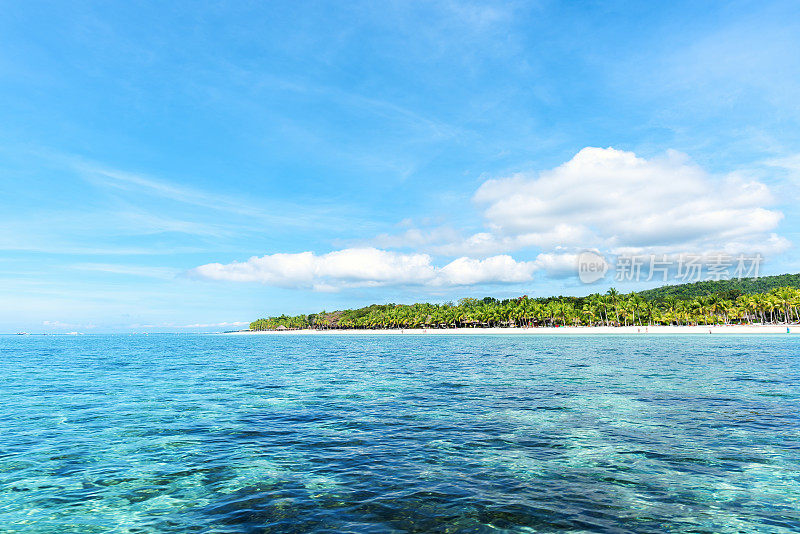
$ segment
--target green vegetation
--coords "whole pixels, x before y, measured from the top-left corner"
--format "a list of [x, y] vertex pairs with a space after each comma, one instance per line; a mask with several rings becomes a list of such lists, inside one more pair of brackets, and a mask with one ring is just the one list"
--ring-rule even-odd
[[732, 300], [744, 294], [766, 293], [775, 288], [786, 287], [800, 289], [800, 274], [784, 274], [782, 275], [714, 281], [705, 281], [676, 285], [669, 285], [643, 291], [639, 293], [644, 299], [652, 301], [662, 301], [669, 296], [682, 300], [686, 300], [716, 294], [723, 295]]
[[698, 283], [663, 287], [636, 293], [621, 294], [612, 288], [607, 293], [576, 297], [519, 298], [500, 300], [490, 297], [482, 299], [465, 298], [456, 303], [437, 304], [421, 303], [409, 305], [374, 305], [364, 308], [295, 316], [283, 316], [260, 319], [250, 324], [250, 330], [296, 329], [301, 328], [334, 329], [512, 327], [582, 325], [591, 326], [667, 325], [782, 323], [797, 323], [800, 319], [800, 275], [783, 275], [758, 279]]

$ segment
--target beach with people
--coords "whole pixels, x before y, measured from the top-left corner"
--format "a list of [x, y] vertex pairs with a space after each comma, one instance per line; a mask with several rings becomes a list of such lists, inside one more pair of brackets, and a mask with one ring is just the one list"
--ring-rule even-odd
[[738, 325], [713, 325], [665, 326], [661, 325], [643, 326], [574, 326], [552, 327], [519, 327], [429, 328], [379, 329], [292, 329], [255, 331], [247, 330], [223, 333], [225, 335], [348, 335], [428, 335], [432, 336], [451, 335], [544, 335], [548, 336], [569, 335], [741, 335], [765, 334], [776, 335], [800, 334], [800, 324], [784, 325], [736, 324]]

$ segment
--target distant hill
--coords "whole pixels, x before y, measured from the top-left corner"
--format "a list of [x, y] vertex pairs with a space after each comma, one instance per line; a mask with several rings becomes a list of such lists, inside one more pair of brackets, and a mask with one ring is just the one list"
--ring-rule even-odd
[[800, 274], [784, 274], [772, 276], [766, 276], [758, 278], [749, 278], [715, 281], [705, 281], [676, 285], [669, 285], [639, 292], [640, 296], [649, 301], [660, 301], [667, 297], [671, 297], [681, 300], [687, 300], [712, 294], [721, 294], [727, 298], [733, 299], [742, 294], [765, 293], [776, 287], [785, 287], [800, 288]]

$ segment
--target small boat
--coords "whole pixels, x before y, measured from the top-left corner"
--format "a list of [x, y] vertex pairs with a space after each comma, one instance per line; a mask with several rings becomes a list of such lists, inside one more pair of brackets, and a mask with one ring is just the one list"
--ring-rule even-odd
[[19, 332], [15, 335], [29, 335], [29, 333], [25, 332]]

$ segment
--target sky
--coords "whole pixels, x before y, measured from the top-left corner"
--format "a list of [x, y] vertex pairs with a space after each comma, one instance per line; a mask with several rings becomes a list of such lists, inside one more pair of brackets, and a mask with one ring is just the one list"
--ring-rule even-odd
[[722, 254], [764, 257], [761, 274], [800, 272], [800, 53], [800, 5], [796, 2], [169, 2], [31, 2], [4, 2], [0, 17], [0, 332], [188, 332], [238, 329], [259, 317], [358, 307], [374, 303], [447, 302], [463, 297], [569, 294], [581, 295], [616, 287], [628, 291], [661, 285], [655, 280], [614, 280], [613, 273], [589, 286], [576, 277], [578, 254], [590, 250], [606, 258]]

